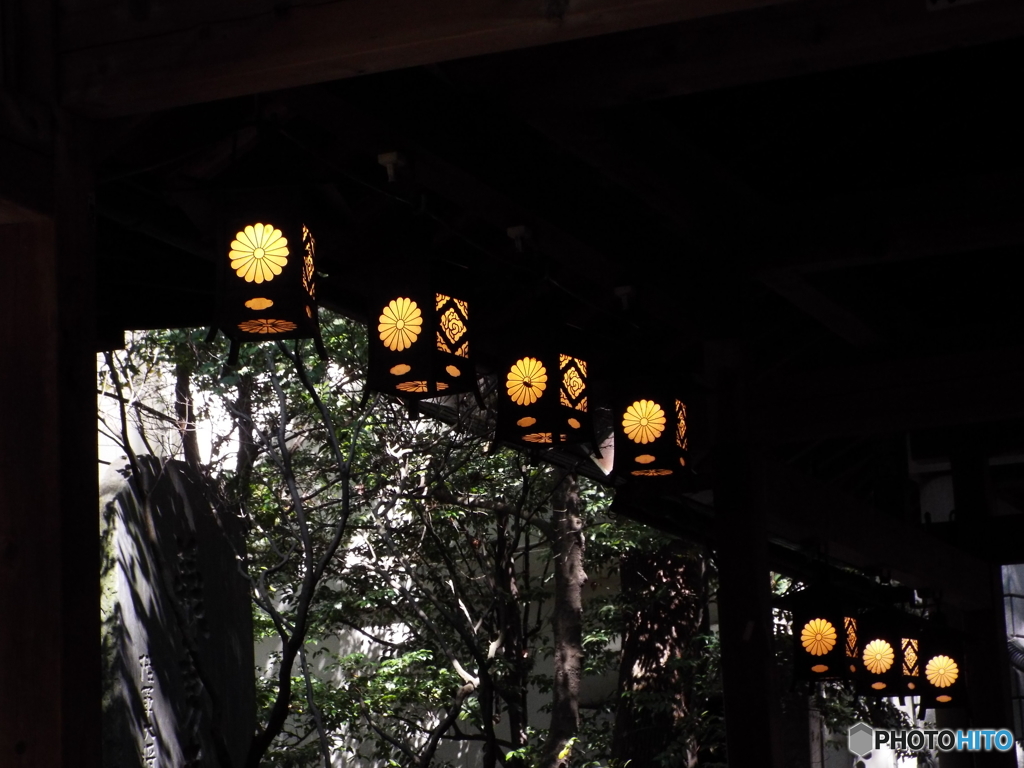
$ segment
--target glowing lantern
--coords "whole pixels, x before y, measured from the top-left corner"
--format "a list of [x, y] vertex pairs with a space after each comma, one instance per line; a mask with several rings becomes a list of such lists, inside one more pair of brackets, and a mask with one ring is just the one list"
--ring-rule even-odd
[[221, 286], [218, 298], [218, 317], [216, 325], [232, 342], [229, 364], [236, 364], [238, 348], [241, 342], [304, 338], [314, 339], [321, 357], [326, 357], [320, 334], [316, 296], [316, 267], [315, 238], [301, 219], [280, 209], [270, 212], [253, 209], [249, 214], [230, 218], [224, 229], [224, 248], [220, 257]]
[[920, 647], [920, 659], [923, 670], [920, 691], [922, 709], [962, 707], [966, 705], [962, 645], [953, 633], [942, 628], [937, 627], [931, 629], [922, 636]]
[[614, 435], [615, 444], [614, 471], [618, 476], [629, 479], [634, 478], [669, 477], [681, 475], [688, 462], [687, 406], [684, 401], [667, 393], [633, 389], [633, 397], [621, 400], [615, 412]]
[[852, 608], [837, 600], [824, 589], [811, 587], [784, 598], [778, 604], [792, 611], [793, 618], [794, 658], [794, 674], [797, 679], [814, 681], [852, 678], [856, 667], [856, 661], [860, 654], [858, 642], [858, 621]]
[[422, 273], [419, 280], [410, 279], [390, 285], [386, 292], [379, 293], [375, 302], [369, 308], [369, 360], [368, 387], [373, 390], [409, 399], [422, 399], [477, 391], [477, 380], [471, 356], [471, 306], [464, 293], [449, 287], [433, 289], [429, 275]]
[[884, 697], [915, 695], [920, 673], [916, 639], [917, 631], [911, 628], [906, 616], [890, 611], [873, 613], [864, 617], [860, 626], [862, 643], [857, 675], [857, 692], [862, 695]]
[[497, 439], [535, 447], [555, 444], [593, 442], [592, 422], [589, 408], [588, 367], [586, 360], [563, 350], [558, 352], [534, 351], [511, 356], [499, 371]]

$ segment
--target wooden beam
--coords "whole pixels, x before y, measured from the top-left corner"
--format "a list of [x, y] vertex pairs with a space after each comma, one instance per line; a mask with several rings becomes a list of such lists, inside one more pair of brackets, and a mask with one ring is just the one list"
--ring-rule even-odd
[[768, 499], [767, 528], [771, 536], [798, 543], [811, 542], [826, 546], [829, 556], [864, 570], [889, 573], [898, 582], [913, 587], [927, 587], [940, 590], [950, 604], [965, 610], [974, 609], [986, 603], [989, 597], [989, 565], [977, 557], [933, 536], [923, 528], [885, 514], [834, 489], [826, 484], [805, 476], [783, 463], [765, 459], [764, 495]]
[[711, 17], [685, 23], [576, 42], [555, 48], [495, 56], [444, 65], [445, 73], [462, 84], [478, 86], [482, 94], [522, 113], [540, 115], [616, 106], [817, 73], [1024, 36], [1024, 9], [1017, 0], [990, 0], [933, 11], [924, 0], [806, 0], [777, 8], [756, 9], [736, 16]]
[[105, 115], [135, 113], [485, 54], [547, 44], [781, 4], [789, 0], [573, 0], [345, 0], [281, 3], [276, 0], [192, 0], [148, 3], [140, 14], [138, 5], [88, 3], [62, 15], [60, 33], [62, 55], [61, 68], [64, 102], [73, 108]]
[[[342, 101], [325, 89], [312, 88], [280, 95], [283, 104], [305, 121], [295, 120], [283, 129], [288, 136], [317, 156], [326, 168], [356, 175], [356, 160], [374, 157], [383, 150], [400, 149], [409, 156], [404, 181], [415, 191], [425, 191], [456, 205], [467, 220], [483, 222], [499, 233], [505, 233], [510, 227], [525, 225], [529, 231], [527, 247], [549, 260], [556, 278], [564, 276], [564, 285], [591, 305], [592, 311], [602, 303], [614, 301], [615, 278], [619, 265], [613, 256], [592, 245], [568, 229], [538, 212], [530, 202], [518, 199], [484, 181], [460, 163], [438, 155], [417, 136], [415, 126], [399, 121], [385, 121], [355, 105]], [[398, 194], [388, 186], [383, 170], [379, 169], [382, 194]], [[683, 327], [678, 330], [686, 338], [693, 338], [692, 328]], [[482, 147], [478, 154], [485, 162], [488, 150]], [[510, 240], [505, 240], [509, 253], [513, 253]], [[407, 193], [411, 188], [395, 184]]]
[[822, 325], [854, 346], [861, 347], [868, 346], [877, 342], [879, 336], [856, 315], [815, 288], [804, 277], [792, 270], [763, 270], [759, 276], [765, 285], [816, 320]]
[[750, 432], [763, 442], [776, 444], [849, 436], [890, 434], [932, 427], [975, 424], [1024, 417], [1024, 349], [1011, 348], [920, 359], [908, 359], [847, 368], [827, 369], [761, 379], [751, 391]]
[[764, 261], [764, 251], [752, 251], [747, 267], [753, 272], [787, 269], [803, 273], [828, 271], [893, 262], [901, 262], [1024, 245], [1024, 222], [1018, 213], [1024, 206], [1024, 174], [1010, 171], [934, 182], [924, 187], [901, 188], [889, 191], [783, 206], [768, 204], [753, 212], [745, 228], [756, 231], [778, 231], [782, 226], [792, 233], [788, 247], [768, 251], [771, 261]]
[[[51, 107], [37, 97], [32, 97], [0, 87], [0, 167], [5, 168], [0, 178], [0, 198], [12, 204], [30, 209], [38, 213], [51, 213], [53, 205], [53, 162], [51, 154], [54, 137], [52, 111]], [[19, 220], [19, 215], [15, 214], [5, 219], [12, 221]]]

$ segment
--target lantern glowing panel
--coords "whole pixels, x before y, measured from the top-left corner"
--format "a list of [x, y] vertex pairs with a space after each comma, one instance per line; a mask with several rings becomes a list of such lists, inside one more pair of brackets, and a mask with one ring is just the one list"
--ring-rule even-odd
[[463, 298], [429, 289], [429, 280], [424, 279], [422, 286], [406, 286], [379, 298], [373, 310], [376, 323], [370, 326], [368, 386], [373, 390], [406, 398], [419, 399], [476, 391], [476, 378], [470, 355], [471, 317], [469, 302]]
[[275, 339], [314, 338], [322, 355], [316, 298], [316, 247], [313, 235], [300, 218], [278, 211], [261, 216], [236, 217], [228, 221], [224, 231], [225, 249], [221, 261], [217, 327], [233, 341], [233, 351], [239, 342]]
[[498, 401], [497, 439], [532, 446], [539, 446], [566, 443], [593, 442], [592, 422], [589, 410], [588, 365], [583, 358], [563, 352], [547, 352], [535, 351], [531, 354], [516, 355], [510, 358], [501, 370]]
[[620, 398], [616, 409], [614, 473], [623, 478], [669, 477], [680, 474], [688, 460], [687, 408], [684, 401], [667, 392], [654, 392], [641, 388], [633, 388], [628, 398]]

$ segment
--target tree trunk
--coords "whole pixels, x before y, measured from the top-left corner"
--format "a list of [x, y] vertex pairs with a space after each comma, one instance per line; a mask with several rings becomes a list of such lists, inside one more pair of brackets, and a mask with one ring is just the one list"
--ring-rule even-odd
[[706, 598], [704, 561], [699, 555], [678, 553], [665, 548], [654, 552], [630, 552], [621, 561], [621, 587], [624, 604], [628, 606], [623, 637], [619, 684], [620, 696], [613, 735], [612, 756], [624, 764], [657, 768], [662, 765], [695, 766], [699, 745], [692, 733], [688, 733], [684, 721], [693, 703], [692, 674], [687, 674], [686, 659], [693, 649], [692, 640], [704, 623]]
[[[509, 513], [504, 511], [498, 515], [497, 538], [495, 549], [495, 583], [498, 602], [497, 609], [498, 628], [504, 632], [503, 652], [507, 670], [503, 678], [503, 696], [508, 714], [511, 748], [516, 750], [527, 743], [527, 720], [526, 693], [528, 685], [528, 675], [521, 599], [515, 561], [516, 545], [510, 526]], [[508, 764], [513, 768], [525, 768], [521, 760], [513, 759]]]
[[554, 634], [554, 675], [553, 704], [549, 734], [543, 748], [538, 768], [563, 768], [568, 765], [572, 739], [577, 735], [579, 723], [579, 693], [583, 660], [582, 633], [582, 588], [587, 579], [583, 566], [585, 540], [583, 535], [577, 482], [574, 475], [570, 475], [559, 487], [553, 498], [552, 523], [555, 533], [553, 545], [555, 568], [555, 584], [553, 626]]
[[191, 373], [188, 367], [179, 363], [175, 369], [176, 382], [175, 387], [175, 412], [179, 431], [182, 441], [183, 452], [186, 463], [193, 469], [200, 471], [200, 458], [193, 407], [193, 401], [191, 393], [190, 380]]

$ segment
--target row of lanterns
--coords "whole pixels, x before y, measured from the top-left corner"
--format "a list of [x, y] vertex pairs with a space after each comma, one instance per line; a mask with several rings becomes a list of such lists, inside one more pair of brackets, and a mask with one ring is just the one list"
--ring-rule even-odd
[[792, 610], [796, 678], [813, 681], [853, 680], [859, 695], [882, 697], [920, 696], [922, 708], [943, 708], [964, 706], [965, 698], [962, 648], [958, 638], [949, 630], [893, 612], [859, 612], [813, 599], [813, 591], [810, 599], [797, 600]]
[[[879, 696], [921, 696], [924, 708], [959, 706], [963, 697], [962, 655], [954, 637], [937, 631], [920, 632], [902, 619], [819, 606], [806, 594], [793, 607], [796, 676], [810, 680], [854, 679], [860, 694]], [[315, 241], [309, 229], [295, 217], [276, 215], [272, 220], [230, 222], [230, 243], [224, 264], [217, 325], [233, 342], [229, 362], [235, 362], [240, 342], [272, 339], [313, 338], [322, 357], [325, 353], [319, 330], [316, 296]], [[478, 385], [472, 359], [471, 308], [465, 298], [425, 288], [427, 279], [397, 287], [392, 294], [378, 297], [377, 324], [370, 327], [369, 388], [412, 400], [475, 392]], [[524, 349], [507, 359], [500, 388], [496, 436], [501, 440], [529, 447], [575, 443], [594, 443], [587, 361], [571, 351], [551, 344], [545, 349]], [[688, 464], [687, 407], [672, 393], [651, 388], [616, 404], [615, 472], [622, 477], [671, 477]]]
[[[232, 340], [230, 363], [235, 363], [241, 342], [313, 337], [321, 354], [325, 355], [319, 331], [316, 297], [315, 241], [308, 228], [297, 219], [278, 215], [273, 220], [229, 222], [230, 244], [223, 264], [217, 326]], [[368, 386], [373, 390], [413, 400], [476, 392], [477, 379], [471, 356], [472, 340], [469, 302], [452, 293], [432, 290], [428, 278], [392, 288], [392, 294], [378, 297], [377, 324], [371, 324]], [[523, 349], [506, 361], [499, 393], [496, 438], [530, 448], [572, 443], [594, 443], [587, 361], [571, 350], [549, 343], [546, 348]], [[622, 477], [672, 477], [687, 465], [687, 415], [685, 403], [670, 392], [644, 391], [619, 404], [615, 436], [615, 471]]]

